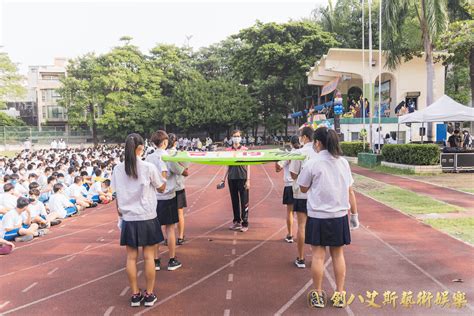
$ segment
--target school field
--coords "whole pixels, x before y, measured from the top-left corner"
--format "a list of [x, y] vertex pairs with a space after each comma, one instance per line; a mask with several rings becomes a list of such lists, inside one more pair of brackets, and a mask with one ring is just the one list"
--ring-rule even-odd
[[[306, 302], [306, 295], [311, 286], [310, 265], [310, 247], [306, 249], [307, 269], [301, 270], [292, 265], [296, 255], [296, 244], [286, 244], [285, 206], [281, 205], [282, 175], [274, 172], [273, 164], [252, 167], [250, 229], [247, 233], [233, 232], [227, 229], [233, 219], [228, 190], [216, 190], [216, 186], [223, 174], [223, 167], [192, 165], [186, 185], [189, 206], [186, 212], [186, 236], [189, 242], [178, 248], [177, 254], [184, 267], [173, 272], [157, 271], [157, 302], [153, 308], [130, 308], [128, 301], [130, 293], [125, 272], [125, 250], [119, 246], [115, 206], [111, 204], [83, 212], [81, 216], [66, 220], [48, 235], [25, 244], [17, 244], [17, 249], [10, 255], [0, 257], [0, 314], [5, 315], [243, 315], [308, 315], [312, 314], [345, 315], [474, 315], [474, 259], [472, 230], [473, 194], [443, 187], [442, 183], [430, 184], [427, 179], [381, 173], [353, 166], [358, 199], [361, 228], [352, 232], [352, 244], [345, 249], [347, 269], [346, 285], [349, 304], [344, 310], [328, 307], [323, 310], [310, 310]], [[327, 258], [324, 287], [330, 295], [335, 287], [331, 261]], [[139, 263], [140, 285], [144, 287], [143, 263]], [[166, 247], [161, 247], [163, 257], [167, 259]], [[455, 227], [448, 221], [455, 221]]]

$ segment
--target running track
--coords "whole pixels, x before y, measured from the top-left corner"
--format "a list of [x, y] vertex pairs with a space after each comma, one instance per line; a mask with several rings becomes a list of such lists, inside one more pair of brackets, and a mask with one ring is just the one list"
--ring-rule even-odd
[[[235, 233], [227, 229], [232, 220], [230, 202], [227, 190], [216, 190], [215, 186], [223, 173], [223, 168], [195, 165], [187, 182], [188, 202], [189, 207], [186, 211], [186, 235], [189, 242], [176, 251], [184, 267], [174, 272], [162, 271], [157, 273], [157, 288], [158, 301], [153, 308], [130, 308], [127, 303], [130, 293], [124, 269], [125, 259], [124, 249], [119, 246], [115, 207], [109, 205], [86, 211], [81, 216], [67, 220], [49, 235], [26, 244], [19, 244], [14, 254], [0, 257], [0, 313], [22, 315], [227, 315], [302, 315], [311, 313], [306, 304], [306, 294], [310, 285], [310, 269], [297, 270], [292, 263], [296, 256], [296, 244], [286, 244], [281, 240], [285, 235], [285, 209], [281, 204], [282, 181], [281, 174], [274, 174], [272, 165], [252, 167], [250, 230], [246, 233]], [[395, 310], [388, 306], [378, 309], [369, 308], [356, 298], [350, 306], [341, 310], [328, 307], [323, 311], [332, 315], [473, 315], [474, 256], [473, 248], [365, 196], [358, 195], [360, 217], [362, 228], [352, 233], [353, 244], [346, 248], [347, 276], [346, 283], [348, 292], [365, 296], [367, 291], [376, 290], [379, 294], [375, 302], [381, 305], [384, 290], [396, 291], [400, 299], [402, 291], [413, 291], [415, 298], [419, 291], [425, 290], [434, 293], [445, 290], [465, 292], [469, 305], [463, 309], [415, 306], [409, 309], [399, 306]], [[324, 287], [329, 294], [333, 291], [334, 283], [331, 264], [328, 259]], [[167, 259], [166, 247], [161, 247], [163, 259]], [[306, 252], [308, 264], [311, 258], [309, 247]], [[139, 284], [144, 288], [144, 278], [141, 274]], [[455, 279], [463, 279], [463, 283], [451, 282]], [[139, 271], [144, 268], [140, 262]]]

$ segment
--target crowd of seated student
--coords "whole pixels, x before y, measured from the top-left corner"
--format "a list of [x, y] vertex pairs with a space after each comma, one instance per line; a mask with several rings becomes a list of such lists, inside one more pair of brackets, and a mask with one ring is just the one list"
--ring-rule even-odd
[[122, 159], [123, 149], [119, 147], [107, 147], [103, 146], [95, 149], [68, 149], [60, 151], [42, 150], [34, 152], [24, 151], [14, 158], [9, 159], [0, 157], [0, 254], [4, 253], [1, 244], [13, 248], [12, 241], [28, 241], [47, 234], [51, 226], [59, 225], [63, 219], [80, 214], [84, 209], [95, 207], [100, 203], [108, 203], [114, 199], [114, 194], [110, 184], [110, 179], [113, 167]]

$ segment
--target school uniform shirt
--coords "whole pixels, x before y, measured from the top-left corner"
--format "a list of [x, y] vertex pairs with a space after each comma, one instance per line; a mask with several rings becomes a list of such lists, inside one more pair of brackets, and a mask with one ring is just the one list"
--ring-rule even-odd
[[4, 207], [11, 210], [12, 209], [16, 208], [17, 202], [17, 197], [8, 192], [1, 195], [0, 196], [0, 206]]
[[2, 227], [0, 232], [0, 236], [4, 237], [5, 232], [6, 234], [5, 228], [10, 229], [17, 227], [22, 224], [22, 216], [18, 213], [16, 209], [13, 209], [6, 213], [2, 219]]
[[[248, 171], [247, 166], [229, 166], [228, 169], [228, 175], [227, 175], [229, 180], [247, 180], [248, 176]], [[244, 146], [239, 146], [238, 148], [234, 148], [233, 146], [231, 147], [226, 149], [226, 151], [244, 151], [248, 150], [248, 148]]]
[[[304, 167], [307, 161], [316, 157], [317, 153], [313, 147], [313, 142], [309, 142], [302, 147], [298, 149], [294, 150], [294, 153], [300, 154], [306, 156], [306, 158], [304, 161], [300, 160], [294, 160], [290, 161], [289, 166], [289, 172], [299, 175]], [[293, 197], [296, 199], [307, 199], [307, 193], [302, 193], [296, 181], [293, 181], [292, 185], [293, 189]]]
[[137, 170], [138, 178], [129, 177], [126, 173], [124, 163], [121, 163], [116, 166], [112, 175], [111, 185], [115, 190], [117, 197], [118, 208], [122, 214], [123, 221], [140, 221], [154, 219], [156, 215], [157, 200], [156, 196], [157, 188], [161, 187], [166, 181], [161, 175], [156, 167], [151, 163], [137, 159]]
[[102, 191], [102, 183], [100, 182], [94, 182], [94, 183], [89, 189], [87, 196], [88, 198], [92, 198], [94, 196], [99, 196]]
[[[183, 171], [180, 172], [182, 173], [177, 174], [176, 175], [176, 191], [180, 191], [186, 188], [184, 183], [185, 181], [185, 176], [181, 175], [184, 170], [189, 167], [189, 162], [180, 162], [179, 164], [182, 168], [183, 166]], [[167, 152], [171, 155], [172, 155], [176, 153], [176, 149], [171, 149]]]
[[354, 184], [349, 164], [343, 157], [335, 158], [326, 150], [322, 150], [315, 158], [310, 160], [306, 163], [299, 176], [297, 182], [299, 186], [310, 187], [307, 196], [307, 209], [309, 217], [318, 218], [336, 218], [345, 216], [350, 208], [349, 197], [349, 188]]
[[[28, 207], [30, 211], [31, 220], [32, 219], [36, 218], [34, 217], [42, 216], [46, 217], [47, 215], [47, 213], [45, 207], [43, 203], [39, 201], [36, 201], [36, 202], [29, 205]], [[27, 216], [28, 217], [26, 212], [22, 212], [22, 217], [24, 221], [27, 220]]]
[[[290, 160], [286, 160], [284, 161], [279, 161], [278, 164], [283, 170], [283, 177], [284, 185], [286, 188], [288, 186], [292, 186], [293, 182], [294, 182], [292, 176], [291, 178], [290, 168], [289, 170], [290, 164]], [[291, 152], [293, 152], [297, 149], [292, 149]]]
[[73, 181], [73, 176], [72, 176], [68, 174], [66, 174], [64, 178], [64, 184], [68, 186], [72, 185]]
[[184, 171], [184, 167], [178, 164], [173, 162], [165, 163], [160, 157], [169, 155], [168, 152], [162, 149], [157, 149], [154, 153], [147, 157], [146, 161], [147, 161], [155, 165], [160, 173], [165, 172], [167, 173], [166, 183], [166, 187], [164, 193], [156, 192], [156, 200], [169, 200], [173, 199], [176, 195], [177, 181], [176, 175], [180, 174]]
[[82, 197], [88, 193], [86, 189], [86, 188], [81, 185], [78, 185], [74, 183], [69, 187], [68, 194], [71, 198], [73, 198]]
[[19, 195], [23, 196], [28, 194], [28, 190], [22, 185], [24, 184], [16, 183], [14, 189]]
[[67, 216], [66, 208], [74, 206], [70, 201], [66, 195], [61, 193], [56, 193], [51, 195], [48, 201], [48, 206], [50, 210], [51, 214], [53, 212], [57, 212], [58, 215], [62, 218], [66, 218]]

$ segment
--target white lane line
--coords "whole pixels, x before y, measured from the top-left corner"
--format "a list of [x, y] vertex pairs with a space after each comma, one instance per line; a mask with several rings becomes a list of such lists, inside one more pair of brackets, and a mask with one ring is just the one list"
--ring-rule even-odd
[[234, 235], [234, 237], [237, 236], [237, 232], [235, 230]]
[[157, 307], [166, 302], [183, 293], [205, 281], [215, 275], [219, 273], [233, 264], [234, 262], [242, 259], [253, 252], [261, 247], [270, 240], [282, 232], [286, 228], [286, 224], [280, 228], [280, 229], [264, 240], [246, 252], [240, 255], [235, 259], [210, 273], [206, 275], [200, 279], [178, 291], [167, 297], [161, 300], [153, 306], [139, 312], [135, 314], [136, 316], [141, 315], [152, 310]]
[[72, 223], [77, 221], [77, 219], [73, 219], [69, 222]]
[[128, 291], [130, 288], [129, 286], [126, 286], [122, 291], [120, 294], [120, 296], [125, 296], [125, 295]]
[[59, 228], [63, 228], [68, 225], [66, 224], [62, 224], [64, 225], [60, 225]]
[[0, 305], [0, 309], [3, 308], [11, 302], [9, 301], [7, 301], [1, 304]]
[[228, 277], [228, 282], [233, 282], [233, 274], [229, 274]]
[[[378, 240], [405, 260], [426, 276], [443, 289], [450, 292], [455, 293], [450, 288], [442, 283], [429, 273], [407, 257], [401, 253], [401, 252], [385, 241], [374, 232], [365, 226], [363, 225], [359, 225], [366, 230]], [[365, 197], [376, 202], [377, 203], [382, 204], [386, 206], [391, 209], [394, 209], [390, 207], [363, 193], [357, 192]], [[470, 310], [474, 310], [474, 306], [468, 302], [466, 305]], [[406, 214], [400, 211], [399, 212], [407, 217], [412, 218]]]
[[73, 260], [76, 256], [73, 256], [69, 258], [66, 260], [69, 262]]
[[233, 245], [236, 245], [237, 240], [235, 238], [233, 241]]
[[140, 270], [139, 270], [137, 274], [137, 277], [139, 277], [142, 273], [144, 271]]
[[230, 316], [230, 309], [226, 309], [224, 312], [224, 316]]
[[105, 311], [104, 316], [110, 316], [115, 307], [116, 306], [111, 306]]
[[89, 214], [85, 214], [83, 215], [81, 216], [84, 217], [85, 217]]
[[51, 275], [59, 269], [57, 266], [56, 268], [55, 268], [47, 273], [47, 275]]
[[233, 259], [230, 263], [230, 267], [234, 267], [235, 262]]
[[96, 241], [100, 241], [104, 238], [102, 236], [98, 238], [97, 237]]
[[[326, 268], [325, 267], [325, 272], [324, 274], [327, 279], [328, 279], [330, 284], [334, 291], [336, 290], [336, 284], [334, 280], [330, 274], [328, 272]], [[344, 307], [344, 309], [349, 316], [355, 316], [355, 315], [348, 304]]]
[[227, 290], [226, 293], [226, 300], [231, 300], [232, 298], [232, 290]]
[[[294, 302], [310, 288], [313, 283], [313, 279], [310, 279], [294, 296], [290, 298], [290, 300], [281, 307], [281, 308], [273, 315], [278, 316], [282, 315], [285, 311], [289, 309]], [[330, 263], [331, 262], [331, 258], [329, 258], [326, 262], [324, 266], [325, 270]]]
[[[61, 295], [75, 290], [86, 286], [122, 272], [125, 271], [125, 267], [117, 270], [88, 281], [55, 293], [28, 303], [3, 312], [3, 315], [10, 314], [19, 310], [21, 310], [33, 305], [40, 303]], [[211, 229], [208, 231], [196, 237], [189, 240], [189, 243], [196, 239], [202, 238], [202, 237], [206, 236], [211, 233], [218, 230], [232, 222], [232, 220], [228, 220], [220, 225]], [[143, 263], [143, 260], [141, 260], [136, 263], [139, 264]], [[159, 253], [162, 254], [168, 252], [168, 250]], [[69, 261], [76, 256], [72, 256], [68, 261]]]
[[232, 255], [235, 255], [236, 253], [236, 249], [234, 249], [236, 248], [232, 249]]
[[92, 245], [88, 245], [83, 249], [85, 250], [89, 249], [91, 246]]
[[34, 282], [34, 283], [22, 290], [22, 293], [25, 293], [38, 284], [38, 282]]
[[108, 231], [108, 234], [112, 233], [114, 230], [115, 229], [112, 229]]

